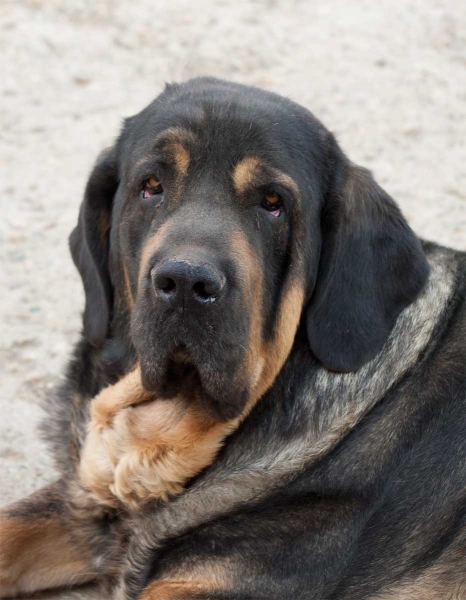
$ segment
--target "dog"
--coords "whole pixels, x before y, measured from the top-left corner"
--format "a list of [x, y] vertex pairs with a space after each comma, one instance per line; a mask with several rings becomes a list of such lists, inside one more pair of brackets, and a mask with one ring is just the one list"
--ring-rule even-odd
[[82, 277], [85, 293], [82, 336], [66, 371], [66, 379], [50, 402], [44, 429], [60, 472], [57, 482], [3, 511], [1, 525], [1, 597], [11, 597], [49, 588], [94, 581], [101, 585], [101, 597], [123, 600], [221, 599], [226, 600], [458, 600], [466, 598], [466, 319], [465, 314], [466, 254], [420, 240], [411, 230], [394, 201], [379, 187], [368, 171], [349, 162], [334, 137], [308, 110], [271, 92], [210, 78], [169, 85], [144, 111], [126, 121], [114, 146], [100, 154], [88, 181], [77, 225], [70, 237], [71, 254]]

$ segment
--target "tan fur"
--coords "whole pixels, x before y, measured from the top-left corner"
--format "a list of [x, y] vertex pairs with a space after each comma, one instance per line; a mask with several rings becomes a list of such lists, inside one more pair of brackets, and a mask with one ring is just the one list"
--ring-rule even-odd
[[108, 442], [100, 432], [95, 429], [90, 429], [87, 436], [82, 450], [78, 473], [80, 481], [85, 490], [90, 494], [94, 501], [103, 506], [114, 508], [118, 508], [118, 502], [111, 490], [114, 481], [115, 463], [111, 458], [117, 453], [110, 448]]
[[219, 561], [204, 561], [200, 564], [189, 564], [177, 569], [177, 571], [182, 571], [182, 576], [179, 576], [175, 573], [164, 576], [163, 578], [152, 583], [141, 593], [140, 600], [180, 600], [193, 598], [198, 594], [205, 594], [222, 591], [231, 588], [232, 582], [230, 567], [224, 564], [220, 564]]
[[176, 143], [171, 144], [170, 152], [175, 162], [177, 170], [179, 175], [186, 175], [190, 162], [190, 155], [187, 149], [179, 142], [174, 142]]
[[250, 380], [257, 386], [262, 376], [264, 364], [264, 359], [261, 353], [261, 338], [263, 287], [263, 282], [261, 269], [258, 261], [245, 236], [237, 231], [232, 237], [231, 242], [231, 246], [235, 260], [241, 273], [242, 289], [245, 304], [244, 311], [250, 315], [250, 328], [248, 350], [245, 361], [246, 363], [245, 367], [249, 375]]
[[151, 395], [143, 390], [140, 380], [140, 371], [139, 366], [116, 384], [106, 388], [92, 400], [90, 409], [91, 417], [88, 429], [88, 434], [82, 451], [79, 469], [79, 477], [85, 488], [90, 491], [93, 498], [100, 504], [112, 507], [117, 505], [115, 496], [110, 489], [114, 482], [114, 474], [119, 454], [118, 450], [111, 445], [110, 435], [103, 436], [104, 428], [110, 427], [117, 412], [132, 405], [151, 399]]
[[242, 194], [252, 188], [260, 172], [266, 170], [271, 173], [275, 181], [290, 189], [296, 197], [299, 197], [299, 188], [295, 181], [288, 175], [280, 170], [264, 164], [264, 163], [257, 158], [253, 157], [246, 157], [235, 166], [232, 177], [234, 186], [237, 194]]
[[195, 143], [196, 137], [193, 132], [181, 127], [172, 127], [163, 131], [156, 139], [156, 144], [161, 146], [168, 154], [175, 164], [179, 176], [183, 176], [186, 175], [191, 159], [187, 146]]
[[296, 333], [303, 307], [304, 297], [304, 284], [297, 281], [290, 284], [284, 293], [284, 297], [280, 305], [275, 327], [275, 333], [273, 339], [263, 344], [262, 355], [265, 364], [260, 382], [256, 390], [256, 394], [260, 397], [269, 389], [290, 353]]
[[259, 159], [252, 157], [247, 157], [240, 161], [235, 167], [233, 174], [233, 182], [237, 193], [240, 194], [244, 193], [252, 184], [256, 176], [258, 171], [261, 167], [261, 162]]
[[174, 142], [178, 142], [185, 145], [192, 144], [196, 142], [198, 138], [194, 132], [181, 126], [174, 126], [166, 129], [157, 135], [155, 142], [157, 146], [165, 147], [165, 144]]
[[142, 249], [139, 267], [138, 286], [140, 287], [144, 278], [147, 276], [148, 262], [156, 251], [159, 249], [164, 242], [170, 227], [169, 220], [162, 225], [152, 237], [150, 237]]
[[[176, 206], [180, 204], [183, 195], [184, 183], [189, 167], [191, 160], [190, 150], [198, 141], [197, 136], [191, 131], [182, 127], [170, 127], [159, 134], [155, 140], [155, 146], [159, 148], [165, 155], [168, 162], [171, 162], [176, 172], [176, 181], [172, 188], [172, 192], [170, 195], [170, 205], [172, 209]], [[139, 166], [149, 162], [145, 157], [136, 163]]]
[[250, 341], [246, 360], [251, 382], [253, 382], [251, 397], [246, 410], [251, 410], [257, 400], [269, 389], [283, 365], [291, 350], [303, 307], [304, 297], [304, 282], [299, 282], [299, 279], [285, 282], [283, 296], [276, 319], [274, 335], [271, 341], [263, 341], [262, 336], [263, 310], [262, 312], [263, 292], [262, 274], [253, 250], [249, 243], [243, 235], [236, 233], [233, 237], [231, 245], [236, 255], [241, 257], [242, 278], [244, 282], [244, 295], [249, 305], [246, 310], [251, 314], [250, 329]]
[[173, 581], [161, 580], [154, 583], [144, 590], [140, 597], [140, 600], [187, 600], [197, 596], [195, 595], [202, 592], [211, 591], [212, 588], [205, 586], [202, 582], [177, 580], [179, 581]]
[[[174, 127], [166, 130], [157, 137], [156, 141], [172, 159], [175, 164], [177, 172], [177, 181], [174, 187], [176, 191], [170, 201], [172, 208], [180, 201], [182, 193], [184, 180], [191, 160], [189, 152], [184, 144], [191, 142], [195, 139], [195, 135], [191, 132], [182, 128]], [[138, 286], [140, 287], [143, 278], [147, 276], [147, 263], [164, 241], [170, 227], [169, 222], [165, 222], [157, 231], [146, 243], [142, 251], [139, 265]], [[123, 265], [123, 268], [129, 303], [131, 310], [134, 306], [135, 301], [130, 278], [126, 265]], [[143, 164], [147, 162], [147, 159], [143, 159], [137, 164]]]
[[0, 517], [0, 597], [4, 598], [15, 595], [29, 593], [54, 587], [82, 583], [94, 579], [95, 575], [90, 555], [86, 549], [78, 548], [71, 544], [69, 533], [56, 517], [41, 518], [33, 517], [29, 519], [8, 516], [3, 513]]
[[217, 423], [208, 418], [204, 410], [194, 402], [180, 398], [167, 401], [156, 401], [134, 410], [129, 409], [127, 414], [118, 414], [115, 420], [115, 429], [123, 434], [125, 444], [124, 453], [115, 470], [115, 481], [112, 491], [121, 499], [134, 508], [147, 499], [157, 497], [166, 498], [170, 495], [180, 493], [188, 480], [212, 463], [224, 439], [236, 427], [236, 422]]
[[105, 389], [92, 401], [89, 431], [83, 450], [79, 471], [81, 482], [98, 503], [108, 506], [116, 506], [115, 498], [135, 510], [144, 502], [152, 498], [164, 498], [181, 492], [186, 481], [211, 464], [224, 440], [239, 425], [239, 419], [224, 423], [214, 422], [194, 399], [175, 398], [168, 401], [155, 399], [142, 388], [139, 366], [116, 384]]
[[91, 427], [102, 431], [104, 427], [111, 425], [113, 419], [120, 410], [152, 399], [152, 394], [143, 389], [141, 382], [141, 374], [139, 364], [134, 370], [124, 377], [117, 383], [106, 388], [93, 399], [91, 406]]

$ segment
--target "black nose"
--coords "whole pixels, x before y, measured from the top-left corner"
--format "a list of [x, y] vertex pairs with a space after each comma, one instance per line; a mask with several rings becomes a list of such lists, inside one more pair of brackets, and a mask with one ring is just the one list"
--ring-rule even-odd
[[196, 306], [209, 304], [219, 299], [225, 287], [225, 276], [210, 264], [171, 260], [154, 267], [151, 271], [151, 276], [156, 296], [160, 299], [174, 306], [180, 305], [187, 307], [191, 304]]

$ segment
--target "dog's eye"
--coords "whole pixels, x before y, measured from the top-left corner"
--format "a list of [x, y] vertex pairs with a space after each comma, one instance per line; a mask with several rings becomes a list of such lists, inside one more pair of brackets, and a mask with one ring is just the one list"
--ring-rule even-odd
[[267, 193], [264, 197], [262, 201], [262, 206], [274, 216], [276, 217], [280, 216], [282, 209], [281, 202], [281, 198], [279, 194], [271, 192], [272, 193]]
[[163, 187], [161, 183], [158, 179], [154, 177], [150, 177], [150, 178], [146, 180], [143, 184], [142, 197], [145, 198], [149, 198], [156, 195], [163, 193]]

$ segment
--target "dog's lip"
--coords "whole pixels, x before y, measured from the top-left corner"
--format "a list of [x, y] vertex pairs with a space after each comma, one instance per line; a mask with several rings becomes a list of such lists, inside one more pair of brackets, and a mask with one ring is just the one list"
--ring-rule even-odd
[[[214, 418], [221, 421], [236, 417], [244, 406], [249, 394], [249, 385], [232, 369], [222, 369], [214, 371], [212, 365], [202, 360], [202, 351], [200, 357], [196, 352], [196, 347], [191, 348], [189, 342], [184, 345], [179, 338], [163, 348], [159, 358], [147, 351], [140, 354], [142, 382], [145, 389], [157, 395], [161, 398], [168, 399], [185, 394], [187, 399], [197, 401], [204, 405]], [[219, 376], [214, 375], [218, 372]]]

